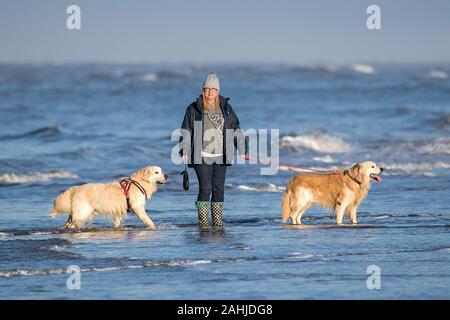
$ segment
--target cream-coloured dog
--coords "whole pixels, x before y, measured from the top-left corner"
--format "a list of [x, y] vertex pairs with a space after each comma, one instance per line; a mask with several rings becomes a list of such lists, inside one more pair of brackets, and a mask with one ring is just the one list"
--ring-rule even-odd
[[159, 166], [148, 166], [132, 174], [131, 179], [127, 179], [120, 182], [113, 182], [104, 184], [100, 183], [95, 184], [91, 183], [78, 186], [73, 186], [62, 193], [55, 199], [53, 208], [51, 211], [51, 217], [54, 218], [63, 213], [68, 213], [69, 217], [65, 225], [66, 228], [81, 228], [86, 221], [91, 221], [94, 216], [98, 215], [112, 219], [114, 228], [120, 227], [122, 221], [127, 215], [128, 210], [135, 213], [137, 217], [151, 229], [156, 229], [155, 225], [146, 212], [145, 207], [146, 200], [149, 200], [153, 193], [157, 191], [157, 184], [165, 184], [167, 177]]
[[379, 167], [372, 161], [355, 164], [350, 170], [339, 171], [335, 174], [300, 174], [293, 177], [289, 182], [282, 198], [282, 221], [285, 222], [290, 218], [293, 224], [301, 224], [301, 219], [304, 212], [313, 204], [333, 209], [336, 214], [336, 224], [342, 224], [343, 220], [344, 214], [347, 211], [353, 225], [357, 223], [356, 215], [359, 204], [364, 200], [371, 186], [371, 179], [381, 183], [381, 179], [380, 175], [384, 169]]

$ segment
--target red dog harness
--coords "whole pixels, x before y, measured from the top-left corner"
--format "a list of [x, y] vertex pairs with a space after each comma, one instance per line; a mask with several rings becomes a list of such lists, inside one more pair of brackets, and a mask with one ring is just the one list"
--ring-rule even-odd
[[131, 185], [132, 184], [133, 184], [144, 194], [146, 201], [147, 199], [147, 195], [143, 187], [136, 181], [130, 178], [123, 178], [119, 183], [122, 189], [127, 201], [128, 211], [132, 211], [129, 201], [129, 189]]

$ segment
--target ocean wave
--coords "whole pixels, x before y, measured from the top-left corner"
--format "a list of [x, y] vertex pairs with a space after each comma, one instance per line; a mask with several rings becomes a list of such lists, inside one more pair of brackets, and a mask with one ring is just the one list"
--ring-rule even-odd
[[383, 219], [392, 217], [392, 216], [388, 214], [383, 214], [385, 215], [372, 215], [371, 218], [378, 219]]
[[403, 156], [406, 154], [413, 156], [417, 156], [417, 154], [430, 155], [450, 155], [450, 137], [441, 137], [443, 136], [426, 139], [406, 141], [382, 141], [378, 142], [376, 146], [367, 151], [374, 154], [377, 158], [381, 158], [385, 155], [390, 156], [395, 155], [399, 155]]
[[322, 132], [316, 133], [301, 135], [296, 135], [292, 136], [288, 135], [281, 137], [280, 143], [280, 147], [293, 151], [310, 150], [317, 152], [324, 153], [347, 153], [352, 151], [352, 145], [343, 139], [339, 137], [332, 136]]
[[45, 138], [52, 137], [59, 135], [61, 133], [61, 129], [59, 127], [55, 126], [45, 126], [47, 127], [43, 127], [32, 130], [22, 134], [10, 135], [5, 135], [0, 137], [0, 139], [15, 139], [33, 137]]
[[239, 191], [260, 192], [282, 192], [285, 190], [285, 186], [281, 186], [270, 183], [265, 183], [267, 184], [239, 184], [241, 185], [227, 184], [225, 185], [227, 188], [241, 190]]
[[[332, 173], [336, 171], [345, 169], [346, 168], [350, 167], [349, 165], [345, 166], [341, 166], [337, 165], [330, 166], [314, 167], [316, 166], [307, 167], [312, 170], [310, 170], [301, 168], [297, 168], [292, 166], [280, 165], [278, 170], [285, 171], [291, 171], [307, 173]], [[318, 170], [316, 171], [313, 170]]]
[[[118, 265], [95, 267], [81, 267], [79, 272], [104, 272], [122, 270], [131, 269], [148, 268], [171, 267], [186, 267], [214, 263], [229, 263], [251, 261], [257, 260], [255, 257], [245, 257], [243, 258], [238, 258], [206, 259], [177, 259], [165, 261], [154, 261], [137, 263], [126, 265]], [[51, 268], [47, 269], [24, 269], [0, 270], [0, 278], [8, 278], [22, 276], [58, 275], [67, 273], [67, 269], [59, 268]]]
[[329, 155], [325, 155], [327, 156], [319, 157], [314, 157], [313, 160], [320, 162], [329, 163], [331, 163], [335, 162], [333, 158]]
[[158, 80], [158, 78], [157, 74], [153, 73], [147, 73], [140, 75], [135, 78], [136, 81], [141, 81], [145, 82], [150, 81], [154, 81]]
[[375, 72], [375, 70], [373, 66], [366, 64], [354, 64], [350, 66], [350, 68], [352, 71], [364, 74], [374, 74]]
[[287, 71], [289, 74], [289, 72], [301, 74], [307, 74], [323, 76], [343, 78], [347, 78], [352, 75], [357, 74], [372, 75], [376, 73], [374, 66], [367, 64], [352, 64], [348, 65], [328, 64], [318, 64], [314, 65], [299, 65], [290, 67]]
[[0, 184], [22, 184], [37, 183], [46, 182], [55, 179], [76, 179], [80, 178], [77, 175], [67, 171], [55, 170], [56, 171], [42, 172], [34, 172], [21, 174], [9, 173], [0, 173]]
[[157, 72], [157, 74], [158, 78], [165, 79], [170, 79], [179, 78], [181, 79], [190, 77], [194, 75], [195, 74], [194, 70], [193, 70], [189, 68], [185, 68], [187, 69], [169, 70], [161, 70]]
[[[19, 230], [0, 230], [0, 236], [6, 237], [31, 236], [41, 235], [64, 234], [75, 234], [88, 233], [113, 232], [117, 232], [118, 230], [112, 227], [98, 226], [100, 227], [88, 227], [81, 229], [76, 229], [54, 228], [41, 229]], [[146, 230], [145, 227], [131, 226], [124, 226], [119, 230], [124, 231], [139, 231]]]
[[148, 72], [149, 73], [133, 74], [128, 74], [124, 76], [126, 81], [129, 82], [153, 82], [158, 80], [159, 78], [157, 74], [156, 73]]
[[385, 170], [382, 175], [401, 176], [428, 176], [433, 177], [437, 174], [432, 170], [439, 169], [450, 169], [450, 163], [440, 161], [436, 162], [429, 162], [407, 163], [379, 163]]
[[107, 80], [111, 79], [118, 78], [122, 77], [124, 75], [124, 71], [122, 70], [106, 70], [102, 71], [98, 70], [100, 71], [95, 71], [91, 73], [88, 74], [88, 78], [94, 80]]
[[426, 75], [427, 78], [442, 79], [447, 79], [448, 77], [448, 73], [444, 72], [445, 71], [435, 70], [430, 70]]
[[319, 74], [324, 73], [324, 74], [328, 73], [333, 74], [339, 70], [339, 67], [336, 65], [325, 64], [323, 65], [300, 65], [294, 66], [288, 69], [288, 72], [301, 73], [301, 74], [308, 73], [312, 74], [316, 73]]
[[435, 139], [430, 143], [426, 143], [418, 148], [417, 150], [418, 152], [423, 154], [438, 155], [450, 155], [450, 137], [439, 137]]
[[[401, 163], [386, 163], [380, 162], [379, 165], [385, 169], [382, 175], [389, 176], [426, 176], [433, 177], [437, 174], [432, 170], [446, 169], [450, 169], [450, 163], [445, 162], [441, 161], [435, 162]], [[325, 166], [318, 167], [312, 166], [311, 169], [315, 170], [326, 171], [323, 173], [330, 172], [334, 172], [340, 170], [348, 169], [351, 165], [347, 164], [341, 164], [337, 165]], [[308, 173], [309, 171], [304, 169], [280, 165], [279, 170], [284, 171], [288, 171], [303, 172]], [[311, 173], [315, 173], [313, 170]]]
[[450, 114], [444, 114], [442, 115], [441, 115], [435, 119], [434, 120], [434, 121], [439, 129], [444, 130], [450, 130]]
[[300, 252], [294, 252], [290, 255], [286, 255], [288, 256], [281, 257], [281, 259], [292, 259], [307, 260], [312, 258], [315, 256], [312, 254], [303, 254]]

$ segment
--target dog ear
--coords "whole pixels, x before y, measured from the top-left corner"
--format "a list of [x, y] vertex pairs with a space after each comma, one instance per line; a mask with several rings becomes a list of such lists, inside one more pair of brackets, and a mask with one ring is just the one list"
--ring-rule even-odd
[[151, 169], [147, 168], [143, 168], [141, 169], [135, 173], [136, 177], [144, 181], [150, 182]]
[[147, 179], [146, 180], [150, 178], [150, 177], [153, 173], [152, 168], [148, 167], [146, 167], [143, 171], [143, 178]]
[[360, 178], [360, 173], [361, 165], [358, 163], [354, 165], [351, 169], [352, 172], [354, 177], [358, 179]]

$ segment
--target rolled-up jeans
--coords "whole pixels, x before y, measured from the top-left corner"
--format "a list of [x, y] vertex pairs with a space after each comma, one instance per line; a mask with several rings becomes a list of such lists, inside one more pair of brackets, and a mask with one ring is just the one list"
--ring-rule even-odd
[[211, 159], [207, 159], [209, 164], [205, 163], [203, 159], [202, 164], [194, 164], [194, 169], [196, 173], [198, 179], [199, 185], [199, 191], [197, 201], [224, 202], [224, 190], [226, 170], [227, 166], [216, 161], [220, 163], [211, 163]]

